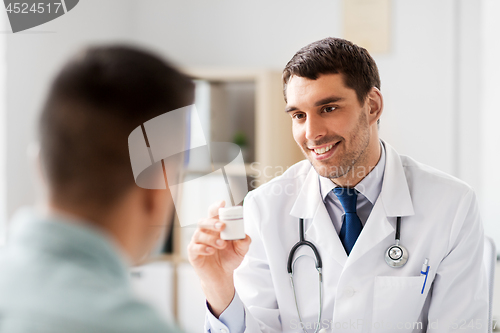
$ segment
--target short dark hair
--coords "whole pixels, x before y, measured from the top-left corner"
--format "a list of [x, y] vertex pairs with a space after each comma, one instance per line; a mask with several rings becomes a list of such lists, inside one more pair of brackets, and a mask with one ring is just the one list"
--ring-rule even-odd
[[378, 70], [375, 62], [366, 49], [358, 46], [349, 41], [338, 38], [329, 37], [324, 39], [314, 42], [304, 47], [297, 52], [287, 64], [283, 71], [283, 91], [286, 102], [286, 88], [289, 81], [292, 76], [304, 77], [313, 80], [317, 79], [322, 74], [343, 74], [344, 84], [348, 87], [356, 91], [357, 97], [362, 105], [368, 93], [373, 87], [380, 89], [380, 80]]
[[39, 121], [40, 159], [51, 197], [56, 201], [74, 204], [90, 205], [101, 208], [107, 208], [124, 194], [135, 184], [128, 149], [128, 137], [132, 130], [149, 120], [164, 113], [192, 104], [194, 100], [194, 84], [191, 79], [157, 56], [137, 48], [124, 45], [90, 47], [78, 54], [67, 63], [57, 75], [52, 84]]

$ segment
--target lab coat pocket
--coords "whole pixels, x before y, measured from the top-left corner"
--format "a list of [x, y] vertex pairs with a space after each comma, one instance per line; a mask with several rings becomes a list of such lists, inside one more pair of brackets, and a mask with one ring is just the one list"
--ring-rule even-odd
[[393, 276], [376, 276], [374, 284], [373, 318], [372, 323], [373, 332], [396, 332], [407, 331], [411, 332], [415, 329], [421, 328], [422, 324], [417, 322], [425, 300], [426, 293], [421, 294], [425, 276], [413, 276], [409, 277]]

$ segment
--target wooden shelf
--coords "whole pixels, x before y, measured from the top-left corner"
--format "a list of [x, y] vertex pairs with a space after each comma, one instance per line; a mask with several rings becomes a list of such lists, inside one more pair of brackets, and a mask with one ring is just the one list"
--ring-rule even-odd
[[[258, 162], [261, 168], [267, 167], [274, 169], [286, 168], [303, 159], [303, 155], [292, 137], [292, 125], [290, 117], [284, 112], [285, 106], [282, 88], [281, 72], [277, 71], [261, 69], [223, 68], [186, 68], [185, 72], [194, 78], [211, 82], [253, 82], [255, 86], [255, 138], [254, 142], [255, 156], [254, 160], [249, 162]], [[260, 173], [259, 184], [265, 183], [274, 177], [275, 173], [270, 176]]]
[[[245, 173], [239, 168], [235, 166], [231, 165], [224, 167], [225, 172], [230, 175], [237, 176], [245, 176], [256, 177], [259, 173], [257, 168], [250, 163], [246, 163], [245, 166]], [[188, 169], [185, 174], [207, 174], [212, 172], [215, 170], [203, 169]]]

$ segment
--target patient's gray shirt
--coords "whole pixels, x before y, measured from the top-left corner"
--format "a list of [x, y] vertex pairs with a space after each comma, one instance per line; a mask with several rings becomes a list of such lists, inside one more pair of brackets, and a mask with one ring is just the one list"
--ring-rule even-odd
[[0, 250], [0, 333], [7, 333], [109, 333], [145, 332], [150, 333], [170, 333], [178, 331], [165, 322], [155, 310], [135, 298], [130, 286], [128, 269], [126, 260], [113, 240], [99, 230], [79, 222], [53, 216], [44, 217], [32, 210], [24, 210], [17, 213], [13, 221], [8, 246]]

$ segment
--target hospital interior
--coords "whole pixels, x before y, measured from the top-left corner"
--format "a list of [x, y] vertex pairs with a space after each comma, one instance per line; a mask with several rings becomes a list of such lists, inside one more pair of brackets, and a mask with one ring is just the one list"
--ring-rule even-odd
[[[206, 142], [230, 142], [238, 148], [244, 164], [225, 167], [225, 173], [239, 185], [240, 194], [233, 204], [238, 205], [246, 192], [267, 183], [304, 157], [291, 135], [292, 120], [284, 111], [282, 70], [298, 49], [312, 42], [329, 36], [348, 39], [367, 49], [376, 61], [380, 74], [384, 108], [380, 124], [380, 137], [402, 154], [447, 173], [469, 184], [477, 194], [486, 240], [484, 261], [490, 285], [493, 332], [500, 330], [500, 266], [496, 260], [500, 245], [500, 215], [497, 210], [500, 202], [500, 132], [496, 126], [500, 119], [498, 100], [500, 69], [500, 2], [496, 0], [318, 0], [307, 2], [294, 0], [252, 1], [206, 0], [82, 0], [70, 11], [54, 20], [24, 31], [12, 33], [6, 11], [0, 14], [2, 29], [0, 38], [0, 244], [7, 245], [11, 218], [20, 207], [36, 205], [45, 194], [36, 166], [36, 123], [51, 80], [67, 59], [86, 46], [122, 43], [146, 49], [167, 59], [191, 76], [195, 83], [195, 105]], [[157, 246], [149, 259], [130, 269], [130, 278], [138, 297], [151, 304], [166, 320], [173, 321], [186, 332], [201, 332], [205, 321], [206, 303], [198, 278], [187, 258], [187, 246], [196, 228], [197, 220], [204, 218], [209, 204], [227, 197], [227, 188], [215, 186], [219, 178], [209, 175], [210, 166], [191, 158], [183, 175], [187, 183], [192, 178], [211, 191], [201, 192], [187, 186], [176, 192], [176, 208], [171, 220], [171, 228], [164, 231], [165, 241]]]

